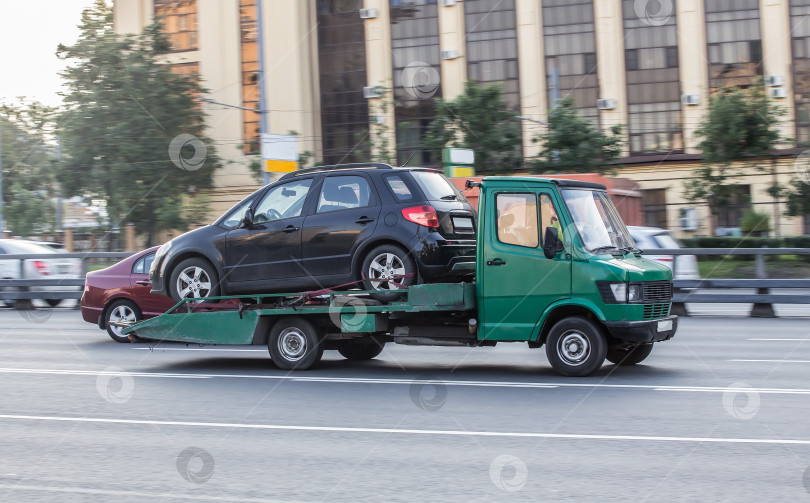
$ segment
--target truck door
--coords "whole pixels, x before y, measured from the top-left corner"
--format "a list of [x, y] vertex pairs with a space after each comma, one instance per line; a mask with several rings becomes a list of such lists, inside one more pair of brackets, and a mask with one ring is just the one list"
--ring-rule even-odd
[[480, 325], [483, 332], [482, 338], [489, 340], [528, 340], [541, 314], [547, 306], [554, 302], [571, 296], [571, 260], [565, 249], [552, 259], [545, 258], [542, 248], [542, 240], [547, 226], [562, 228], [560, 204], [551, 190], [528, 189], [524, 190], [491, 192], [487, 194], [486, 215], [487, 223], [483, 240], [483, 277], [479, 279], [482, 311]]

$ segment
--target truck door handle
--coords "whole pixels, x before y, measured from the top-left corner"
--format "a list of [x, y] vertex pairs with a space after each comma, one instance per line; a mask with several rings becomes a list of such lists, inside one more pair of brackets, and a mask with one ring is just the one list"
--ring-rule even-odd
[[355, 223], [362, 224], [364, 224], [363, 225], [374, 221], [374, 219], [363, 216], [359, 219], [355, 221]]
[[300, 229], [300, 227], [298, 227], [291, 225], [289, 225], [283, 229], [284, 232], [289, 233], [293, 232], [301, 230]]
[[497, 259], [490, 260], [485, 263], [489, 266], [497, 266], [504, 265], [507, 263], [506, 262], [499, 258], [495, 258]]

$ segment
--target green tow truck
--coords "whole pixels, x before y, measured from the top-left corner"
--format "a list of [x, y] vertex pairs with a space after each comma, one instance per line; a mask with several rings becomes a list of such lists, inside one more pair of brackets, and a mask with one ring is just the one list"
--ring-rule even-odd
[[528, 177], [488, 177], [479, 182], [467, 181], [467, 187], [480, 187], [477, 229], [476, 281], [471, 282], [420, 284], [404, 289], [398, 300], [385, 304], [374, 299], [372, 292], [323, 290], [314, 292], [184, 299], [166, 314], [125, 327], [124, 332], [137, 339], [205, 344], [267, 345], [273, 363], [283, 369], [307, 369], [318, 363], [324, 350], [336, 350], [347, 359], [364, 360], [379, 356], [386, 342], [411, 345], [484, 347], [504, 342], [524, 342], [531, 348], [546, 346], [547, 359], [558, 373], [568, 376], [586, 376], [599, 369], [605, 359], [616, 364], [633, 365], [647, 358], [655, 343], [673, 338], [679, 319], [671, 314], [672, 278], [670, 269], [641, 256], [603, 185], [588, 182]]

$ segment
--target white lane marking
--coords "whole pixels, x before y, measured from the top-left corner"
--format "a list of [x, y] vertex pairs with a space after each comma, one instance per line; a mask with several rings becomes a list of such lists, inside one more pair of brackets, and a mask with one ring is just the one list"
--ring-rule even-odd
[[158, 501], [165, 498], [170, 499], [176, 499], [206, 501], [232, 501], [250, 503], [257, 502], [269, 503], [281, 501], [282, 500], [270, 500], [266, 498], [237, 498], [230, 496], [217, 496], [195, 495], [178, 493], [174, 493], [170, 490], [163, 493], [159, 492], [149, 492], [116, 490], [96, 489], [77, 487], [56, 487], [40, 485], [20, 484], [0, 484], [0, 489], [27, 491], [53, 492], [58, 493], [76, 494], [103, 495], [127, 497], [137, 497], [150, 500], [154, 499]]
[[810, 339], [800, 338], [750, 338], [746, 340], [753, 341], [806, 341]]
[[202, 351], [225, 352], [258, 352], [267, 353], [267, 349], [238, 349], [216, 348], [179, 348], [149, 347], [138, 347], [129, 349], [136, 350], [145, 350], [157, 352], [166, 351]]
[[640, 441], [683, 442], [740, 444], [803, 445], [810, 445], [810, 440], [796, 439], [681, 437], [663, 436], [621, 435], [548, 433], [530, 432], [509, 432], [487, 431], [374, 428], [318, 426], [258, 424], [180, 421], [169, 421], [79, 417], [41, 416], [0, 414], [0, 419], [61, 422], [174, 426], [260, 430], [334, 432], [345, 433], [373, 433], [417, 435], [488, 437], [569, 439], [580, 440], [617, 440]]
[[810, 363], [810, 360], [796, 360], [774, 359], [730, 359], [729, 362], [748, 362], [771, 363]]
[[732, 388], [720, 386], [637, 385], [629, 384], [531, 382], [444, 380], [439, 377], [432, 379], [401, 379], [300, 376], [280, 375], [216, 374], [167, 373], [147, 372], [123, 372], [52, 369], [0, 368], [0, 373], [20, 373], [27, 374], [97, 376], [102, 375], [125, 375], [133, 377], [198, 379], [226, 378], [275, 380], [299, 382], [367, 384], [402, 385], [425, 384], [441, 384], [445, 386], [474, 387], [531, 388], [543, 389], [562, 388], [594, 388], [663, 391], [690, 392], [724, 392], [728, 391], [755, 392], [770, 394], [810, 394], [810, 389], [794, 388]]

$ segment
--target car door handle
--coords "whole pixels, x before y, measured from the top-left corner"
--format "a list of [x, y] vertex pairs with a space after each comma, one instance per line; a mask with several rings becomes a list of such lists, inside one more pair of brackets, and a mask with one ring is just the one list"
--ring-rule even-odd
[[374, 219], [363, 216], [359, 219], [355, 221], [355, 223], [362, 224], [364, 224], [363, 225], [374, 221]]
[[489, 266], [497, 266], [504, 265], [507, 263], [506, 262], [499, 258], [495, 258], [497, 259], [490, 260], [485, 263]]
[[283, 229], [284, 232], [289, 233], [293, 232], [301, 230], [300, 229], [300, 227], [298, 227], [291, 225], [289, 225]]
[[140, 281], [136, 281], [136, 284], [144, 286], [149, 286], [151, 285], [151, 281], [149, 280], [138, 280]]

